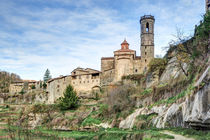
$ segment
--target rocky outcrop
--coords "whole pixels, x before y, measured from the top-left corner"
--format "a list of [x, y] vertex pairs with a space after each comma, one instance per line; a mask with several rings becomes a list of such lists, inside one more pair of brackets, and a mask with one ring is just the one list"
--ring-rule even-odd
[[153, 113], [159, 114], [152, 120], [152, 124], [156, 127], [158, 128], [173, 127], [188, 127], [199, 129], [210, 129], [210, 82], [209, 84], [210, 78], [210, 67], [208, 67], [198, 80], [195, 85], [196, 85], [197, 90], [194, 90], [194, 92], [186, 96], [184, 100], [180, 98], [177, 102], [170, 105], [169, 106], [165, 105], [154, 106], [153, 108], [149, 109], [146, 107], [138, 109], [133, 113], [126, 118], [125, 120], [121, 121], [119, 127], [122, 128], [128, 129], [129, 128], [133, 128], [135, 124], [136, 117], [139, 115], [149, 115]]
[[[177, 61], [176, 57], [174, 57], [170, 59], [168, 63], [168, 65], [167, 65], [165, 70], [160, 78], [160, 83], [166, 83], [170, 81], [177, 80], [179, 80], [183, 77], [185, 77], [184, 74], [181, 69], [176, 66], [178, 65], [176, 59]], [[186, 69], [187, 69], [187, 65], [185, 63], [183, 68]]]
[[191, 93], [191, 95], [187, 96], [184, 102], [178, 104], [176, 103], [172, 104], [169, 108], [165, 108], [165, 106], [161, 106], [159, 107], [161, 111], [155, 109], [151, 109], [155, 112], [159, 114], [153, 121], [154, 125], [159, 128], [163, 128], [168, 126], [173, 127], [191, 127], [199, 129], [210, 129], [210, 82], [209, 84], [210, 76], [210, 67], [208, 67], [196, 83], [195, 85], [199, 87], [203, 80], [207, 83], [195, 93]]

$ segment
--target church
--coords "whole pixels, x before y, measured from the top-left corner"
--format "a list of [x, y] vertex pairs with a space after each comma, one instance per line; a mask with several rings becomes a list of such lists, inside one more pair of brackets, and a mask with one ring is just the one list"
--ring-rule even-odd
[[145, 15], [141, 17], [140, 21], [141, 31], [140, 35], [141, 41], [140, 49], [141, 53], [141, 56], [136, 56], [136, 51], [129, 48], [129, 44], [125, 39], [121, 44], [121, 49], [114, 51], [114, 56], [112, 57], [102, 57], [101, 60], [101, 77], [100, 75], [101, 86], [106, 85], [108, 85], [117, 82], [121, 80], [122, 76], [136, 74], [140, 74], [147, 70], [148, 65], [150, 61], [154, 58], [154, 25], [155, 21], [154, 16], [149, 15]]
[[52, 79], [47, 82], [47, 91], [49, 94], [49, 103], [55, 102], [59, 97], [63, 96], [63, 94], [68, 84], [72, 85], [80, 97], [87, 96], [92, 93], [100, 92], [100, 87], [111, 85], [121, 81], [122, 76], [130, 75], [135, 74], [140, 74], [147, 70], [149, 62], [154, 58], [154, 23], [155, 21], [154, 16], [146, 15], [141, 17], [140, 21], [141, 29], [140, 37], [141, 39], [140, 52], [141, 50], [141, 56], [136, 56], [136, 51], [129, 48], [129, 44], [125, 39], [121, 44], [121, 49], [114, 51], [114, 57], [101, 57], [101, 71], [96, 70], [89, 68], [84, 69], [79, 67], [73, 70], [70, 75], [62, 76]]

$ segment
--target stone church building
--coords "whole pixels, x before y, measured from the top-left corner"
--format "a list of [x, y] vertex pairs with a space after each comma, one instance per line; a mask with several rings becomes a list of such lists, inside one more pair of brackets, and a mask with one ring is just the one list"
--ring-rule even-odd
[[129, 47], [129, 43], [125, 40], [121, 43], [121, 49], [114, 51], [114, 57], [102, 57], [101, 60], [101, 86], [106, 85], [117, 82], [121, 80], [122, 76], [134, 74], [140, 74], [147, 70], [147, 67], [150, 61], [150, 60], [154, 58], [154, 23], [155, 21], [154, 16], [148, 15], [144, 15], [146, 16], [141, 17], [140, 21], [141, 29], [140, 37], [141, 39], [141, 46], [140, 48], [141, 52], [141, 56], [136, 56], [136, 51], [130, 49]]
[[49, 103], [54, 103], [59, 97], [63, 96], [63, 93], [68, 85], [71, 84], [77, 92], [80, 97], [95, 92], [99, 92], [101, 86], [105, 86], [116, 83], [121, 80], [122, 76], [134, 74], [140, 74], [147, 70], [148, 65], [150, 61], [154, 58], [154, 23], [155, 21], [154, 16], [146, 15], [140, 18], [141, 32], [140, 34], [141, 42], [140, 48], [141, 52], [141, 56], [136, 56], [136, 51], [129, 48], [129, 44], [125, 39], [121, 44], [121, 49], [114, 51], [114, 57], [101, 57], [101, 71], [96, 70], [89, 68], [84, 69], [79, 67], [73, 70], [70, 75], [57, 77], [48, 81], [47, 86], [47, 91], [49, 94]]

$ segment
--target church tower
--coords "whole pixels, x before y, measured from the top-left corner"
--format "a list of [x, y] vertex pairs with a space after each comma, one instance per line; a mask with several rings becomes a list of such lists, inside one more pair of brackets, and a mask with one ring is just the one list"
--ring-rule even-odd
[[141, 49], [140, 47], [141, 52], [141, 56], [142, 64], [144, 64], [144, 69], [148, 69], [145, 67], [149, 64], [150, 60], [154, 58], [154, 25], [155, 21], [154, 16], [149, 15], [146, 15], [142, 16], [140, 20], [141, 30]]

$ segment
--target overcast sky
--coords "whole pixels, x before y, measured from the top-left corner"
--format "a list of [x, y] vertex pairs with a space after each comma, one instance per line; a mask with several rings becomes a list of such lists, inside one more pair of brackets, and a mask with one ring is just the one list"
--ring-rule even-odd
[[23, 79], [32, 79], [36, 80], [43, 79], [44, 72], [48, 67], [53, 77], [70, 74], [73, 69], [77, 67], [92, 68], [100, 70], [100, 61], [101, 57], [106, 57], [113, 56], [113, 51], [119, 49], [122, 41], [126, 38], [131, 48], [137, 51], [137, 55], [140, 55], [140, 26], [139, 21], [140, 17], [146, 14], [151, 14], [155, 16], [155, 55], [159, 54], [163, 56], [165, 53], [162, 48], [168, 45], [174, 34], [176, 34], [176, 28], [180, 28], [188, 35], [192, 35], [194, 31], [194, 26], [199, 23], [205, 11], [205, 0], [0, 0], [0, 70], [5, 70], [9, 72], [17, 73]]

